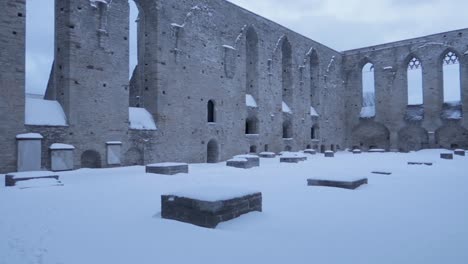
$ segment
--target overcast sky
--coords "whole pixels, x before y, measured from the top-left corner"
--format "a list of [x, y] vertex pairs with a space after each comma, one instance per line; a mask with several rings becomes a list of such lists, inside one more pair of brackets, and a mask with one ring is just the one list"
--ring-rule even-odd
[[[230, 0], [234, 3], [274, 21], [323, 44], [340, 51], [421, 36], [468, 27], [468, 17], [462, 13], [468, 10], [468, 0], [287, 0]], [[47, 83], [53, 58], [53, 31], [54, 25], [53, 16], [54, 12], [53, 7], [54, 0], [28, 0], [27, 13], [27, 93], [44, 93]], [[132, 2], [131, 32], [134, 37], [136, 9]], [[131, 67], [133, 68], [136, 62], [134, 45], [131, 45]]]

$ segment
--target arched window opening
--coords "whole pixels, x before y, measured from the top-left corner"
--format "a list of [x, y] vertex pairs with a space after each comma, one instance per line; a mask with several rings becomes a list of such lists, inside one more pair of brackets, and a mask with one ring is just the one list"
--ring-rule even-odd
[[219, 160], [219, 152], [218, 145], [217, 141], [213, 139], [208, 142], [207, 149], [207, 163], [217, 163]]
[[316, 125], [312, 127], [311, 130], [311, 139], [317, 139], [319, 138], [318, 134], [319, 130], [317, 125]]
[[213, 100], [209, 100], [207, 104], [207, 122], [210, 123], [215, 123], [216, 121], [215, 104], [215, 102]]
[[319, 59], [316, 50], [314, 49], [311, 54], [310, 57], [310, 88], [311, 106], [317, 106], [318, 104], [318, 97], [319, 77]]
[[269, 145], [267, 144], [265, 144], [264, 149], [265, 152], [268, 152], [269, 150]]
[[257, 147], [255, 145], [251, 145], [253, 146], [250, 146], [250, 153], [257, 153]]
[[253, 27], [249, 27], [246, 34], [246, 93], [252, 95], [256, 100], [258, 96], [258, 54], [258, 37]]
[[461, 102], [461, 94], [460, 87], [461, 89], [460, 78], [460, 68], [459, 59], [456, 53], [449, 51], [445, 56], [443, 60], [443, 75], [444, 79], [443, 83], [444, 87], [444, 102]]
[[408, 63], [407, 71], [408, 103], [406, 103], [410, 106], [421, 105], [423, 104], [423, 86], [422, 69], [422, 65], [421, 61], [417, 58], [413, 57]]
[[284, 122], [283, 125], [283, 138], [285, 139], [289, 139], [293, 138], [292, 133], [292, 128], [290, 123], [288, 122]]
[[374, 118], [376, 113], [375, 108], [375, 83], [374, 66], [372, 63], [368, 63], [363, 66], [362, 71], [362, 92], [363, 96], [362, 101], [362, 107], [360, 115], [361, 118]]
[[444, 102], [443, 109], [442, 118], [447, 119], [462, 119], [461, 89], [460, 70], [459, 56], [453, 51], [450, 51], [445, 54], [442, 61], [443, 69], [443, 94]]
[[[55, 13], [54, 0], [44, 0], [40, 1], [27, 1], [27, 14], [20, 14], [26, 17], [26, 94], [34, 96], [36, 98], [44, 98], [49, 81], [49, 76], [54, 76], [50, 74], [53, 66], [54, 56], [54, 43]], [[55, 92], [50, 90], [51, 94], [50, 99], [55, 100]]]
[[292, 106], [293, 87], [292, 66], [292, 48], [290, 43], [286, 37], [282, 44], [282, 96], [283, 100], [287, 105]]
[[259, 134], [258, 129], [258, 122], [256, 118], [248, 118], [246, 121], [246, 125], [245, 129], [247, 130], [244, 132], [248, 135], [254, 135]]
[[135, 69], [138, 64], [138, 29], [139, 15], [139, 11], [136, 3], [132, 0], [129, 1], [130, 11], [130, 20], [129, 31], [129, 75], [131, 79], [133, 73]]

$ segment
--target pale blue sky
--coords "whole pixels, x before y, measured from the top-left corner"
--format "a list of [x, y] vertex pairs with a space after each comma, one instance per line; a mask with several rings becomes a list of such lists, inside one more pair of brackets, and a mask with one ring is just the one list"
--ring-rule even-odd
[[[241, 6], [337, 50], [345, 50], [362, 47], [435, 33], [468, 27], [466, 16], [456, 15], [449, 10], [468, 10], [468, 0], [415, 0], [411, 1], [401, 0], [297, 0], [232, 0], [230, 1]], [[47, 83], [53, 58], [53, 38], [54, 34], [53, 7], [54, 0], [27, 0], [27, 93], [44, 93]], [[135, 20], [137, 16], [137, 9], [131, 0], [131, 39], [135, 39]], [[131, 42], [131, 70], [136, 65], [136, 47]]]

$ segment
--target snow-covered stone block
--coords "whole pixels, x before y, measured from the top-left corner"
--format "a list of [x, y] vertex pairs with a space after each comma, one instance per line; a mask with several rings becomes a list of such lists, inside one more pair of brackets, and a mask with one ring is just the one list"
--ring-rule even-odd
[[56, 185], [61, 185], [61, 182], [59, 180], [59, 176], [53, 173], [54, 172], [44, 171], [28, 171], [30, 172], [25, 172], [11, 173], [6, 175], [5, 178], [5, 186], [8, 187], [17, 186], [19, 182], [22, 182], [28, 181], [28, 183], [24, 184], [22, 183], [22, 187], [24, 187], [28, 185], [29, 181], [35, 180], [34, 181], [32, 185], [37, 185], [36, 181], [44, 180], [44, 179], [48, 180], [46, 184], [51, 184], [50, 179], [53, 179], [52, 183]]
[[307, 159], [307, 158], [304, 154], [300, 153], [287, 152], [283, 152], [280, 158], [280, 162], [283, 163], [297, 163], [308, 160]]
[[275, 158], [276, 156], [276, 154], [272, 152], [263, 152], [259, 154], [259, 157], [264, 158]]
[[332, 151], [325, 151], [324, 156], [330, 158], [334, 157], [334, 154], [336, 154]]
[[189, 169], [188, 164], [184, 163], [171, 163], [167, 162], [169, 163], [163, 163], [151, 164], [146, 166], [146, 173], [160, 174], [167, 175], [173, 175], [181, 173], [188, 173]]
[[230, 167], [246, 169], [250, 169], [250, 168], [254, 167], [253, 164], [246, 159], [244, 158], [233, 158], [235, 159], [231, 159], [226, 162], [226, 166]]
[[372, 153], [384, 153], [387, 151], [384, 149], [371, 149], [367, 152]]
[[304, 150], [305, 155], [306, 154], [315, 155], [317, 154], [317, 151], [314, 149], [308, 149]]
[[256, 211], [261, 213], [262, 209], [262, 194], [259, 192], [254, 192], [223, 190], [223, 188], [215, 188], [206, 190], [195, 190], [191, 192], [187, 192], [178, 194], [162, 195], [161, 200], [162, 218], [174, 220], [208, 228], [215, 228], [219, 223], [231, 220], [245, 214]]
[[422, 165], [431, 166], [434, 164], [431, 162], [408, 162], [408, 165]]
[[354, 154], [362, 154], [362, 151], [359, 149], [355, 149], [351, 152]]
[[441, 153], [440, 155], [441, 159], [453, 160], [453, 154], [451, 153]]
[[16, 136], [17, 142], [17, 170], [21, 172], [26, 171], [39, 171], [41, 168], [41, 162], [42, 154], [41, 141], [43, 138], [40, 134], [34, 133], [28, 133], [26, 134], [21, 134]]
[[352, 190], [356, 189], [362, 185], [367, 184], [368, 184], [368, 179], [366, 178], [357, 178], [353, 179], [308, 179], [308, 186], [315, 186], [332, 187], [348, 189], [352, 189]]
[[260, 160], [259, 156], [255, 155], [248, 154], [250, 155], [239, 155], [234, 157], [236, 160], [236, 158], [241, 159], [246, 159], [250, 165], [252, 167], [256, 167], [260, 166]]
[[461, 149], [458, 149], [454, 151], [454, 154], [460, 156], [465, 156], [466, 154], [465, 150]]
[[374, 174], [387, 175], [391, 175], [392, 173], [393, 172], [381, 171], [374, 171], [370, 173]]
[[54, 143], [56, 144], [52, 144], [49, 148], [51, 156], [51, 170], [54, 171], [66, 171], [73, 170], [74, 168], [74, 146], [60, 143]]

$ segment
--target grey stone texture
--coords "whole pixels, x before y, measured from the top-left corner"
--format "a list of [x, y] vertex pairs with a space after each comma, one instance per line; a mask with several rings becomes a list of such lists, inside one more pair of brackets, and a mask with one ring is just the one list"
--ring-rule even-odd
[[314, 186], [333, 187], [346, 189], [350, 189], [352, 190], [356, 189], [362, 185], [367, 184], [368, 184], [368, 179], [366, 178], [361, 178], [363, 179], [351, 180], [352, 181], [332, 180], [312, 179], [308, 179], [308, 186]]
[[296, 157], [290, 156], [288, 157], [281, 157], [280, 160], [281, 163], [298, 163], [304, 161], [308, 160], [307, 159], [307, 157], [298, 156]]
[[326, 151], [324, 154], [325, 157], [329, 158], [333, 158], [334, 156], [334, 152], [330, 151]]
[[455, 155], [462, 156], [466, 156], [466, 154], [465, 150], [460, 150], [462, 149], [458, 150], [455, 150], [454, 153]]
[[171, 195], [162, 195], [161, 200], [162, 218], [175, 220], [188, 223], [207, 228], [215, 228], [219, 223], [231, 220], [245, 214], [256, 211], [262, 212], [262, 193], [254, 193], [249, 195], [227, 200], [213, 201], [204, 201]]
[[226, 162], [226, 166], [231, 167], [245, 169], [249, 169], [255, 167], [253, 163], [248, 161], [247, 159], [231, 159], [233, 160], [229, 160]]
[[440, 155], [441, 159], [453, 160], [454, 157], [452, 153], [441, 153]]
[[422, 165], [431, 166], [434, 164], [431, 162], [408, 162], [408, 165]]
[[147, 165], [146, 168], [146, 173], [160, 174], [167, 175], [173, 175], [181, 173], [185, 173], [185, 174], [189, 173], [189, 168], [188, 164], [167, 164], [163, 163], [161, 164], [155, 164]]
[[[241, 153], [294, 151], [307, 148], [336, 151], [337, 146], [357, 147], [365, 151], [373, 147], [406, 151], [435, 147], [468, 148], [468, 124], [466, 120], [468, 97], [468, 29], [460, 30], [354, 50], [339, 52], [224, 0], [136, 0], [139, 11], [138, 30], [138, 65], [129, 79], [129, 2], [124, 0], [98, 1], [92, 6], [90, 0], [61, 0], [55, 2], [55, 56], [45, 98], [59, 101], [67, 117], [68, 127], [24, 126], [25, 90], [25, 27], [26, 11], [25, 0], [0, 0], [0, 85], [3, 94], [0, 98], [0, 116], [4, 117], [0, 125], [0, 172], [17, 171], [15, 135], [26, 132], [37, 132], [43, 135], [41, 168], [49, 168], [52, 158], [46, 147], [58, 142], [75, 145], [74, 167], [110, 167], [118, 165], [115, 159], [107, 160], [107, 141], [122, 141], [120, 165], [141, 165], [159, 162], [220, 162]], [[462, 116], [461, 120], [448, 120], [443, 116], [442, 69], [441, 60], [448, 50], [458, 54], [461, 68]], [[408, 59], [417, 56], [423, 64], [424, 84], [424, 107], [407, 108], [406, 72]], [[366, 61], [375, 64], [376, 116], [370, 119], [359, 119], [362, 102], [361, 69]], [[128, 106], [146, 108], [152, 115], [159, 128], [155, 131], [129, 129]], [[255, 99], [257, 107], [245, 105], [247, 93]], [[282, 102], [286, 103], [291, 111], [283, 113]]]
[[17, 139], [17, 154], [18, 152], [17, 163], [18, 161], [17, 169], [19, 172], [28, 171], [39, 171], [41, 168], [41, 139], [31, 138], [23, 138], [21, 139]]
[[60, 171], [66, 171], [73, 170], [74, 168], [74, 150], [66, 149], [62, 149], [64, 150], [50, 150], [51, 160], [51, 170], [55, 172]]

